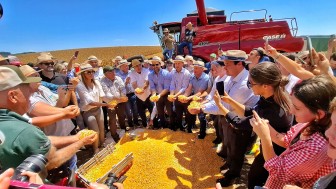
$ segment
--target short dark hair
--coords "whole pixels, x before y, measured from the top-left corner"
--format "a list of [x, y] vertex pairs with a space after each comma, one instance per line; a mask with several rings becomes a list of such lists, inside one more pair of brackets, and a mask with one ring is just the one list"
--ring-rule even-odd
[[247, 66], [246, 65], [245, 61], [233, 61], [234, 63], [234, 65], [236, 65], [240, 62], [242, 62], [243, 67]]
[[336, 61], [336, 52], [334, 52], [335, 53], [332, 53], [331, 57], [330, 55], [330, 60]]

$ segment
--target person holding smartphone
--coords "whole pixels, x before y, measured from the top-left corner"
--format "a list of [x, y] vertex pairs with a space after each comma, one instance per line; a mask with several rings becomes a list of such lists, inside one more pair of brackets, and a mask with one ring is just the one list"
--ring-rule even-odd
[[[252, 111], [253, 110], [257, 111], [262, 117], [269, 120], [269, 122], [277, 132], [284, 133], [288, 131], [291, 125], [292, 116], [289, 112], [290, 100], [284, 88], [288, 82], [288, 78], [282, 75], [280, 70], [274, 63], [266, 62], [262, 64], [258, 64], [250, 70], [247, 86], [252, 89], [255, 95], [260, 95], [261, 97], [256, 106], [252, 107], [242, 105], [226, 94], [220, 98], [219, 94], [215, 95], [215, 99], [216, 103], [221, 110], [221, 114], [225, 116], [228, 121], [235, 129], [240, 130], [252, 131], [252, 127], [250, 124], [249, 119], [253, 116]], [[263, 186], [268, 176], [268, 172], [263, 166], [265, 162], [261, 152], [255, 158], [249, 171], [248, 178], [248, 188], [252, 189], [256, 186]], [[273, 147], [276, 154], [280, 155], [285, 149], [273, 142]], [[223, 101], [231, 106], [235, 110], [234, 112], [230, 111], [222, 105], [221, 101]]]

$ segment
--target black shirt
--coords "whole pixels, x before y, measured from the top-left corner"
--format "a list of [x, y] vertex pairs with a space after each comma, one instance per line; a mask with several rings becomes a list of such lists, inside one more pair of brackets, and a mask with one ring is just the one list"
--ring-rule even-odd
[[47, 77], [42, 74], [42, 72], [40, 72], [40, 77], [43, 79], [41, 80], [49, 83], [52, 83], [58, 85], [67, 85], [68, 81], [67, 83], [67, 77], [64, 75], [58, 73], [54, 73], [54, 76], [51, 78]]
[[[274, 100], [273, 96], [266, 99], [262, 97], [261, 97], [254, 108], [247, 106], [245, 106], [245, 112], [244, 114], [245, 118], [241, 118], [236, 115], [235, 113], [231, 112], [229, 112], [226, 116], [227, 121], [235, 128], [241, 130], [251, 130], [253, 129], [249, 121], [253, 116], [252, 110], [255, 110], [259, 115], [262, 118], [269, 120], [269, 124], [278, 132], [281, 133], [285, 133], [290, 129], [291, 125], [292, 116], [287, 114], [286, 113]], [[279, 154], [285, 149], [281, 147], [274, 143], [273, 142], [274, 149], [276, 154]]]

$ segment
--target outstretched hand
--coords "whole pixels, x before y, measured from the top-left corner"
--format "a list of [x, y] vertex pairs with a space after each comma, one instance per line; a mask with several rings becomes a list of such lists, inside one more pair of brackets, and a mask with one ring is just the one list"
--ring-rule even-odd
[[8, 169], [4, 172], [1, 174], [0, 175], [0, 189], [8, 189], [10, 185], [10, 179], [14, 174], [14, 169], [10, 168], [11, 169]]
[[253, 128], [253, 130], [261, 139], [265, 138], [270, 137], [270, 133], [269, 124], [268, 126], [269, 121], [265, 119], [259, 117], [259, 116], [257, 112], [253, 110], [253, 118], [252, 118], [249, 120], [251, 125]]
[[221, 104], [221, 98], [217, 90], [216, 90], [213, 98], [217, 106], [220, 104]]

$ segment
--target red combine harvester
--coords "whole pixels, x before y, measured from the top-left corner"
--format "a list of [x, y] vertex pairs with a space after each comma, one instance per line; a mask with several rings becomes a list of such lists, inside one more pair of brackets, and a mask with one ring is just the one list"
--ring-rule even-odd
[[[193, 54], [194, 58], [199, 58], [208, 61], [211, 53], [217, 52], [218, 48], [221, 47], [223, 51], [228, 50], [239, 49], [249, 53], [254, 48], [263, 47], [266, 39], [268, 39], [271, 45], [280, 51], [285, 52], [298, 52], [302, 50], [304, 46], [304, 38], [296, 37], [298, 27], [297, 26], [296, 18], [273, 19], [269, 16], [267, 20], [267, 9], [234, 12], [230, 15], [230, 19], [228, 20], [223, 10], [205, 9], [204, 0], [196, 0], [197, 10], [183, 18], [181, 22], [174, 22], [159, 24], [155, 21], [153, 26], [149, 27], [158, 35], [162, 48], [163, 46], [161, 39], [163, 35], [163, 29], [168, 28], [171, 34], [175, 36], [176, 43], [175, 50], [175, 55], [179, 43], [185, 36], [185, 29], [188, 22], [192, 22], [196, 36], [193, 42]], [[252, 12], [259, 12], [261, 11], [265, 12], [265, 16], [260, 19], [232, 21], [232, 16], [236, 14]], [[290, 23], [290, 28], [288, 23]]]

